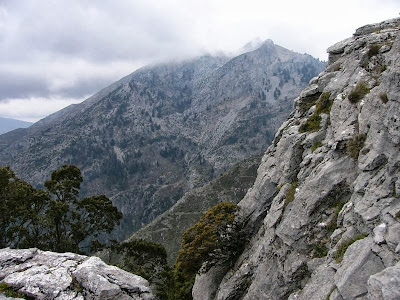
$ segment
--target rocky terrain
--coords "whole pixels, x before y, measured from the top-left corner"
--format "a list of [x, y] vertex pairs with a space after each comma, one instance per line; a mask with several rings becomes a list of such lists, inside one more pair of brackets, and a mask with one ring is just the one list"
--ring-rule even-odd
[[400, 129], [400, 18], [358, 28], [353, 36], [328, 48], [329, 62], [325, 71], [311, 81], [309, 87], [305, 89], [295, 101], [295, 109], [279, 129], [272, 144], [263, 157], [255, 184], [240, 203], [242, 216], [245, 220], [249, 241], [239, 259], [233, 262], [233, 267], [220, 265], [197, 277], [193, 290], [194, 299], [202, 300], [209, 299], [328, 299], [332, 300], [353, 299], [400, 299]]
[[125, 299], [148, 300], [153, 299], [147, 280], [112, 266], [107, 265], [97, 257], [90, 257], [69, 253], [57, 253], [39, 250], [34, 248], [30, 249], [16, 250], [6, 248], [0, 250], [0, 271], [1, 291], [19, 293], [10, 298], [0, 294], [0, 299], [14, 299], [14, 297], [26, 297], [30, 299]]
[[293, 105], [293, 100], [306, 85], [310, 79], [321, 71], [325, 64], [308, 55], [298, 54], [266, 41], [258, 49], [233, 57], [204, 56], [187, 61], [151, 66], [140, 69], [101, 91], [81, 104], [73, 105], [42, 120], [27, 129], [19, 129], [0, 136], [0, 165], [10, 165], [19, 177], [35, 185], [40, 185], [48, 178], [51, 172], [64, 164], [75, 164], [81, 169], [84, 177], [82, 196], [89, 194], [106, 194], [125, 215], [116, 236], [122, 238], [142, 227], [174, 204], [189, 190], [203, 185], [244, 158], [259, 154], [267, 148], [280, 124], [286, 119]]

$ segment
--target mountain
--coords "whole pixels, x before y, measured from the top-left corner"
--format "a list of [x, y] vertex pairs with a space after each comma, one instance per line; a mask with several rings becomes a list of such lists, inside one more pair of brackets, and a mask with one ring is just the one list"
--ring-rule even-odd
[[19, 120], [8, 118], [6, 118], [0, 117], [0, 134], [2, 134], [11, 131], [15, 129], [22, 128], [26, 128], [32, 125], [34, 123]]
[[173, 205], [190, 189], [202, 186], [244, 158], [259, 154], [267, 148], [278, 128], [292, 108], [294, 99], [310, 80], [322, 70], [325, 64], [308, 55], [298, 54], [267, 41], [257, 49], [235, 57], [219, 56], [204, 56], [185, 61], [144, 67], [106, 88], [82, 103], [71, 106], [37, 123], [30, 128], [11, 132], [0, 136], [0, 165], [10, 165], [17, 175], [35, 185], [41, 184], [49, 175], [51, 171], [63, 164], [75, 164], [82, 170], [84, 181], [82, 189], [83, 195], [90, 193], [103, 193], [110, 197], [125, 216], [117, 234], [118, 238], [122, 238], [137, 230]]
[[328, 48], [329, 60], [326, 70], [311, 82], [295, 101], [295, 108], [276, 134], [273, 142], [264, 155], [254, 184], [240, 203], [240, 219], [245, 220], [244, 228], [248, 241], [240, 255], [226, 264], [215, 265], [197, 277], [193, 289], [193, 299], [292, 299], [400, 299], [400, 144], [400, 30], [400, 18], [358, 28], [353, 36]]

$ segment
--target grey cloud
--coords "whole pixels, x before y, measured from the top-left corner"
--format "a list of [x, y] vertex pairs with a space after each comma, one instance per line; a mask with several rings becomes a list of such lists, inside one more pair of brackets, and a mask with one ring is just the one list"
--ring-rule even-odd
[[39, 97], [45, 97], [49, 95], [49, 91], [48, 86], [43, 79], [36, 76], [32, 77], [21, 74], [6, 74], [0, 70], [0, 102], [12, 98], [16, 98]]
[[[54, 55], [78, 56], [93, 61], [111, 61], [117, 59], [145, 59], [152, 58], [162, 55], [167, 51], [171, 54], [171, 44], [177, 46], [174, 50], [187, 48], [187, 45], [181, 45], [188, 42], [182, 29], [172, 21], [173, 17], [169, 16], [149, 5], [143, 5], [138, 1], [121, 1], [117, 2], [105, 1], [33, 1], [21, 2], [13, 1], [6, 1], [7, 5], [3, 7], [8, 13], [7, 21], [15, 19], [16, 25], [9, 29], [18, 39], [6, 33], [1, 34], [8, 44], [7, 48], [0, 47], [0, 52], [12, 59], [19, 59], [30, 58], [34, 55], [48, 53]], [[11, 46], [14, 50], [10, 53]]]
[[[123, 61], [127, 65], [141, 65], [143, 61], [157, 61], [193, 54], [196, 48], [173, 15], [167, 15], [153, 3], [133, 0], [110, 1], [106, 0], [89, 1], [85, 0], [53, 1], [36, 0], [16, 1], [6, 0], [0, 2], [0, 99], [59, 96], [60, 97], [80, 97], [92, 94], [109, 84], [134, 70], [130, 69], [125, 73], [102, 69], [103, 74], [97, 74], [93, 70], [77, 76], [76, 65], [81, 61], [94, 67]], [[61, 60], [64, 69], [55, 73], [52, 64], [59, 64]], [[60, 82], [55, 89], [52, 84], [56, 79]], [[9, 67], [13, 65], [19, 66], [14, 69]], [[8, 68], [2, 69], [2, 65], [7, 65]]]

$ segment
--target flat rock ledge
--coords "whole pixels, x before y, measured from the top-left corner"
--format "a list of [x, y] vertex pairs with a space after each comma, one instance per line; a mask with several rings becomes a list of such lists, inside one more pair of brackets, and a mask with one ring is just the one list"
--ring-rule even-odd
[[[116, 267], [107, 265], [99, 257], [91, 257], [70, 253], [57, 253], [46, 251], [42, 251], [35, 248], [27, 249], [14, 249], [6, 248], [0, 250], [0, 283], [4, 283], [9, 287], [30, 298], [37, 299], [114, 299], [124, 300], [133, 299], [143, 299], [147, 300], [154, 299], [149, 287], [148, 281], [141, 277], [130, 273]], [[9, 299], [4, 295], [0, 294], [0, 299]]]

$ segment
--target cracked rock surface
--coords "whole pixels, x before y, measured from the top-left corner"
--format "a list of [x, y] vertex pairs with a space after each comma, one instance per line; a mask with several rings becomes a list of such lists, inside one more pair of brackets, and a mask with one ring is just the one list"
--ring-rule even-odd
[[195, 300], [272, 299], [308, 300], [313, 299], [347, 300], [352, 299], [400, 299], [400, 275], [399, 271], [400, 251], [400, 25], [400, 19], [393, 19], [378, 24], [368, 25], [358, 29], [353, 36], [328, 48], [329, 60], [326, 70], [310, 81], [310, 87], [305, 89], [295, 101], [294, 110], [278, 131], [273, 142], [264, 155], [254, 185], [239, 204], [245, 220], [249, 241], [241, 256], [227, 268], [219, 267], [224, 272], [224, 276], [212, 269], [206, 273], [197, 276], [193, 291]]
[[[91, 257], [70, 253], [55, 253], [47, 251], [42, 251], [35, 248], [18, 250], [6, 248], [0, 250], [0, 282], [24, 295], [38, 299], [138, 299], [148, 300], [153, 299], [147, 280], [141, 277], [122, 270], [116, 267], [107, 265], [99, 258], [95, 257]], [[3, 295], [0, 295], [0, 299], [9, 299]]]

